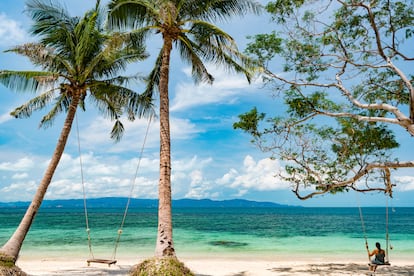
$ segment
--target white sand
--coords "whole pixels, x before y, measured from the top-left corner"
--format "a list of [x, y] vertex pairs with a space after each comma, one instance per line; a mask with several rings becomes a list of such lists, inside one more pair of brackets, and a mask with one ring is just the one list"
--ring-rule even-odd
[[[259, 276], [282, 275], [286, 276], [291, 275], [357, 275], [371, 275], [368, 269], [367, 263], [359, 259], [354, 259], [347, 260], [338, 258], [329, 260], [304, 258], [300, 258], [285, 256], [281, 259], [277, 260], [271, 260], [267, 258], [234, 258], [216, 256], [203, 258], [199, 256], [179, 258], [197, 275], [202, 276], [212, 275], [217, 276]], [[70, 275], [127, 275], [130, 268], [142, 260], [129, 258], [122, 258], [118, 260], [117, 264], [110, 267], [104, 264], [99, 264], [93, 263], [88, 268], [85, 259], [74, 257], [69, 259], [65, 258], [50, 258], [36, 259], [36, 256], [24, 256], [19, 259], [17, 264], [22, 270], [31, 275], [53, 276], [57, 275], [61, 276]], [[414, 275], [414, 259], [411, 260], [407, 259], [393, 262], [391, 266], [382, 266], [377, 269], [376, 275]]]

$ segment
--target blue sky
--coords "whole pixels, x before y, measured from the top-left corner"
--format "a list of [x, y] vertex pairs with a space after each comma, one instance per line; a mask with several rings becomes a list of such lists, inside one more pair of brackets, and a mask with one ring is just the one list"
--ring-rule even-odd
[[[187, 65], [182, 64], [177, 56], [172, 56], [170, 91], [172, 150], [172, 184], [173, 198], [209, 198], [219, 200], [238, 198], [261, 201], [270, 201], [284, 204], [310, 206], [357, 206], [358, 201], [365, 206], [382, 206], [386, 203], [384, 195], [329, 195], [305, 201], [298, 200], [290, 190], [290, 185], [274, 177], [283, 165], [277, 160], [270, 160], [267, 154], [262, 153], [250, 143], [250, 137], [231, 128], [238, 115], [256, 106], [261, 110], [274, 114], [283, 110], [280, 100], [273, 98], [270, 91], [257, 82], [249, 85], [243, 76], [230, 74], [217, 68], [210, 68], [216, 79], [214, 85], [194, 85]], [[0, 201], [27, 201], [31, 199], [53, 152], [62, 125], [63, 115], [49, 129], [39, 129], [38, 125], [45, 112], [38, 112], [28, 119], [15, 119], [9, 116], [9, 112], [29, 99], [33, 95], [12, 92], [0, 85]], [[144, 120], [132, 122], [124, 121], [126, 132], [121, 142], [115, 144], [109, 137], [112, 123], [99, 115], [90, 103], [86, 111], [78, 113], [83, 166], [87, 197], [128, 196], [134, 177], [140, 151], [148, 121]], [[74, 126], [65, 151], [45, 199], [83, 198], [76, 131]], [[0, 1], [0, 51], [35, 39], [28, 34], [30, 20], [24, 13], [24, 0]], [[159, 150], [158, 120], [151, 125], [139, 171], [135, 181], [134, 198], [157, 198]], [[236, 18], [231, 22], [219, 25], [235, 38], [241, 50], [247, 43], [246, 36], [272, 29], [267, 16], [258, 17], [248, 16], [242, 19]], [[397, 173], [397, 185], [392, 206], [413, 206], [414, 170], [406, 170]], [[27, 60], [14, 54], [0, 52], [0, 69], [21, 70], [33, 68]], [[94, 6], [95, 0], [63, 0], [72, 15], [81, 15], [88, 9]], [[151, 69], [153, 56], [148, 61], [130, 66], [126, 74], [140, 73], [144, 75]], [[401, 144], [405, 145], [404, 156], [412, 156], [412, 138], [402, 132]], [[149, 44], [150, 53], [156, 53], [161, 44], [156, 39]], [[143, 85], [137, 82], [135, 90], [139, 92]]]

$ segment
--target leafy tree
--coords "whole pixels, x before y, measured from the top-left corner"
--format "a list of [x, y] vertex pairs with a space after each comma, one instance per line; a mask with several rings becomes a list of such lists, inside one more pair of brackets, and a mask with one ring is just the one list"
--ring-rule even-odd
[[115, 122], [110, 136], [116, 140], [120, 139], [124, 130], [120, 119], [123, 114], [127, 114], [129, 120], [133, 120], [137, 114], [141, 116], [151, 111], [150, 101], [146, 98], [127, 88], [126, 84], [137, 77], [125, 77], [118, 74], [130, 63], [138, 61], [148, 57], [142, 47], [130, 47], [127, 37], [117, 33], [109, 34], [104, 31], [101, 11], [98, 2], [93, 10], [89, 11], [82, 17], [71, 17], [66, 10], [56, 3], [39, 0], [32, 0], [27, 3], [27, 12], [33, 19], [32, 33], [40, 36], [40, 42], [21, 45], [8, 51], [28, 57], [33, 64], [42, 71], [0, 71], [0, 82], [12, 90], [36, 93], [35, 97], [13, 111], [10, 115], [20, 118], [30, 117], [32, 113], [52, 104], [50, 111], [43, 117], [40, 123], [40, 127], [48, 127], [59, 114], [66, 113], [66, 118], [51, 160], [40, 183], [35, 195], [20, 224], [10, 239], [1, 247], [0, 256], [3, 263], [15, 263], [26, 235], [41, 204], [64, 150], [77, 109], [85, 110], [85, 101], [87, 97], [96, 105], [101, 113]]
[[[269, 151], [286, 162], [286, 171], [280, 175], [293, 184], [293, 190], [299, 198], [306, 199], [320, 194], [351, 190], [364, 191], [382, 191], [392, 196], [391, 173], [393, 169], [414, 167], [414, 161], [399, 161], [391, 156], [393, 149], [399, 146], [394, 133], [397, 125], [414, 136], [414, 93], [411, 48], [414, 28], [413, 1], [364, 0], [312, 1], [287, 1], [271, 1], [267, 7], [279, 29], [273, 33], [256, 35], [246, 51], [257, 58], [263, 67], [263, 79], [272, 86], [277, 94], [282, 94], [287, 108], [285, 117], [267, 118], [254, 110], [243, 115], [234, 126], [250, 133], [262, 150]], [[252, 126], [249, 122], [259, 122]]]
[[249, 81], [251, 77], [251, 61], [239, 52], [232, 37], [216, 26], [211, 23], [220, 20], [225, 20], [235, 15], [243, 15], [251, 11], [257, 13], [261, 9], [258, 4], [250, 0], [207, 0], [203, 1], [193, 0], [112, 0], [109, 5], [110, 13], [109, 26], [123, 29], [129, 28], [137, 39], [145, 39], [151, 34], [160, 34], [162, 38], [162, 47], [156, 60], [156, 64], [149, 76], [149, 82], [147, 88], [148, 96], [159, 91], [160, 103], [160, 169], [159, 192], [159, 215], [158, 232], [155, 253], [156, 257], [169, 256], [175, 256], [172, 233], [171, 202], [171, 166], [170, 143], [169, 103], [168, 86], [169, 80], [170, 56], [174, 45], [178, 50], [183, 60], [192, 66], [192, 75], [195, 82], [205, 82], [212, 83], [214, 79], [206, 67], [206, 63], [212, 63], [245, 74]]

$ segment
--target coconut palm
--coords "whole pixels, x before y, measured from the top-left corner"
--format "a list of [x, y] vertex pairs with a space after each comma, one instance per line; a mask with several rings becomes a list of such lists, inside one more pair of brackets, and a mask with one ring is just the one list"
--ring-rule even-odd
[[45, 127], [50, 126], [59, 114], [66, 113], [66, 117], [53, 155], [33, 199], [17, 229], [11, 237], [0, 249], [0, 264], [6, 262], [15, 263], [26, 235], [41, 204], [64, 150], [76, 112], [78, 108], [85, 109], [85, 101], [87, 97], [97, 106], [99, 111], [115, 122], [110, 136], [116, 140], [120, 139], [124, 129], [120, 119], [124, 113], [131, 121], [136, 116], [146, 115], [151, 109], [151, 101], [128, 88], [127, 82], [138, 77], [126, 77], [118, 75], [129, 63], [138, 61], [147, 57], [143, 48], [129, 45], [127, 37], [118, 33], [105, 33], [103, 27], [103, 14], [99, 7], [99, 0], [95, 8], [89, 11], [82, 17], [71, 17], [66, 9], [55, 3], [38, 0], [32, 0], [27, 3], [27, 11], [34, 21], [31, 32], [40, 37], [40, 42], [25, 44], [14, 48], [8, 51], [25, 56], [41, 71], [0, 71], [0, 82], [10, 89], [18, 91], [27, 91], [36, 93], [35, 97], [14, 110], [11, 114], [17, 118], [30, 117], [33, 112], [44, 108], [49, 104], [53, 103], [49, 112], [42, 118], [40, 125]]
[[160, 162], [158, 230], [155, 253], [155, 257], [175, 256], [172, 231], [171, 192], [171, 165], [170, 142], [169, 103], [169, 93], [168, 88], [171, 51], [174, 45], [178, 50], [182, 59], [192, 66], [192, 75], [195, 81], [212, 83], [214, 79], [205, 66], [209, 63], [219, 65], [236, 72], [245, 74], [250, 82], [252, 64], [246, 57], [239, 52], [232, 37], [216, 26], [212, 22], [218, 20], [224, 20], [236, 15], [242, 16], [249, 12], [259, 13], [260, 5], [250, 0], [115, 0], [109, 2], [109, 28], [128, 29], [139, 37], [145, 39], [151, 34], [161, 34], [163, 43], [155, 64], [154, 68], [150, 74], [147, 89], [148, 95], [152, 95], [153, 91], [158, 90], [160, 99], [159, 113], [160, 123]]

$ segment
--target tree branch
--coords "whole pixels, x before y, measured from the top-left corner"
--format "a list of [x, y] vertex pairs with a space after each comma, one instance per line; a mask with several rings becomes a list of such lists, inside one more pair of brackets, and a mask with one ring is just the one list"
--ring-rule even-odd
[[[394, 169], [403, 168], [410, 168], [414, 167], [414, 161], [407, 161], [405, 162], [395, 162], [373, 163], [367, 164], [353, 176], [345, 180], [332, 183], [322, 184], [316, 187], [321, 190], [319, 190], [303, 195], [301, 195], [299, 191], [300, 185], [296, 184], [294, 189], [292, 190], [299, 199], [304, 200], [311, 198], [315, 196], [324, 194], [332, 192], [339, 188], [348, 188], [356, 191], [363, 192], [380, 191], [385, 193], [392, 197], [392, 187], [395, 185], [391, 183], [391, 175], [390, 168]], [[371, 172], [376, 169], [381, 169], [384, 173], [384, 187], [369, 187], [365, 189], [361, 189], [355, 186], [355, 181], [356, 182]]]

